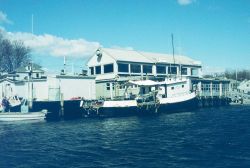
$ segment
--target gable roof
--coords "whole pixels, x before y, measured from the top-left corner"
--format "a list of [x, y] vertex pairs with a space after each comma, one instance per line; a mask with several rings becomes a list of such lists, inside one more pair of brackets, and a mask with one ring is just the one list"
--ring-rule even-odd
[[[37, 64], [33, 63], [32, 66], [32, 71], [35, 72], [39, 72], [43, 73], [45, 71], [41, 68], [43, 67]], [[26, 68], [29, 66], [23, 66], [21, 67], [20, 67], [17, 69], [16, 70], [17, 73], [26, 73], [30, 71]]]
[[136, 51], [132, 50], [115, 49], [106, 48], [102, 48], [101, 50], [103, 54], [106, 54], [112, 57], [117, 61], [121, 61], [134, 62], [139, 62], [152, 63], [152, 60], [146, 57], [140, 53]]
[[175, 55], [175, 62], [172, 55], [168, 54], [155, 53], [149, 52], [137, 51], [133, 50], [117, 49], [105, 48], [101, 48], [102, 55], [103, 54], [105, 54], [111, 57], [117, 61], [135, 62], [152, 63], [158, 63], [175, 64], [173, 63], [179, 64], [190, 65], [201, 66], [201, 62], [196, 60], [194, 60], [186, 56], [180, 55]]

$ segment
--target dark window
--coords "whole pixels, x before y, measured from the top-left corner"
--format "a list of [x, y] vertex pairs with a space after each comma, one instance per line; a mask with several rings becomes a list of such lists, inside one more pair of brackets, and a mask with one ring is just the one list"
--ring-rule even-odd
[[39, 78], [39, 73], [36, 73], [36, 78]]
[[104, 73], [108, 73], [113, 72], [113, 64], [106, 64], [108, 65], [104, 65]]
[[96, 66], [95, 69], [96, 74], [101, 74], [101, 66]]
[[164, 66], [156, 66], [157, 75], [158, 74], [166, 74], [166, 67]]
[[143, 73], [152, 73], [152, 66], [150, 65], [143, 65]]
[[90, 74], [93, 75], [94, 75], [94, 67], [90, 67], [89, 70], [90, 68]]
[[110, 83], [106, 83], [106, 89], [109, 90], [110, 90]]
[[171, 90], [174, 90], [174, 87], [171, 87]]
[[177, 67], [168, 67], [168, 73], [171, 74], [177, 74]]
[[187, 75], [187, 68], [181, 68], [181, 75]]
[[137, 64], [131, 64], [131, 73], [141, 73], [141, 65]]
[[118, 63], [118, 72], [129, 72], [129, 69], [128, 64], [124, 64]]

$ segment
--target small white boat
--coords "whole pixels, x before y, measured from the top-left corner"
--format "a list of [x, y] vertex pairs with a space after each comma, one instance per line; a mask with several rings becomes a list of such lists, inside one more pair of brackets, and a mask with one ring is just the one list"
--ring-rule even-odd
[[0, 121], [14, 121], [31, 120], [44, 120], [46, 117], [47, 112], [45, 109], [44, 111], [38, 112], [29, 112], [25, 113], [21, 112], [1, 112], [0, 115]]
[[43, 120], [45, 119], [48, 112], [46, 111], [48, 110], [44, 110], [36, 112], [29, 112], [29, 109], [27, 100], [23, 100], [21, 104], [21, 110], [17, 112], [6, 112], [0, 111], [0, 121], [14, 121], [31, 120]]

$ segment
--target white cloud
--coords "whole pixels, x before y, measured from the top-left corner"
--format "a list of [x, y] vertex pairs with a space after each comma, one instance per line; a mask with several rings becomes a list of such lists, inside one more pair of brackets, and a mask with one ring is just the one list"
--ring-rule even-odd
[[3, 33], [6, 38], [13, 40], [20, 40], [24, 42], [24, 44], [32, 49], [33, 54], [48, 56], [54, 56], [61, 57], [59, 56], [76, 57], [81, 58], [88, 57], [94, 53], [94, 51], [101, 45], [97, 42], [90, 42], [86, 40], [81, 38], [77, 39], [67, 39], [48, 34], [40, 35], [35, 35], [30, 33], [20, 32], [9, 32], [2, 30]]
[[0, 23], [3, 23], [12, 24], [13, 22], [7, 18], [7, 15], [1, 11], [0, 12]]
[[195, 2], [197, 0], [177, 0], [178, 4], [181, 5], [188, 5]]

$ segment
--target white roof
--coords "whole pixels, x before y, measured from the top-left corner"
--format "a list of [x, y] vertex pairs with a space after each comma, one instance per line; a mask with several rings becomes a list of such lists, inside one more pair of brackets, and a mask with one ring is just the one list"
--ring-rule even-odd
[[133, 50], [114, 49], [102, 48], [101, 50], [103, 54], [106, 54], [112, 57], [117, 61], [121, 61], [134, 62], [138, 62], [153, 63], [151, 62], [153, 61], [148, 58], [144, 56], [138, 52]]
[[199, 61], [194, 60], [186, 56], [180, 55], [175, 55], [175, 62], [172, 55], [168, 54], [154, 53], [150, 52], [146, 52], [131, 50], [119, 49], [101, 48], [102, 53], [108, 55], [117, 61], [135, 62], [152, 63], [162, 63], [171, 64], [175, 63], [177, 64], [192, 65], [196, 65], [201, 66], [201, 62]]
[[129, 83], [140, 86], [152, 86], [159, 85], [159, 83], [151, 80], [140, 80], [136, 81], [129, 81]]

